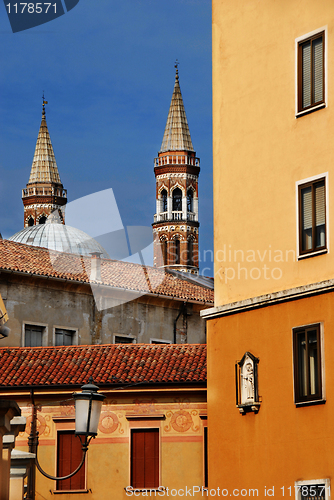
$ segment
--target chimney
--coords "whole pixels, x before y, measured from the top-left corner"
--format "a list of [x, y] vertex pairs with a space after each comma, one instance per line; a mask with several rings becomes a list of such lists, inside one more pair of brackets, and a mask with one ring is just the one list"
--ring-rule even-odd
[[91, 268], [90, 281], [92, 282], [101, 281], [101, 261], [100, 256], [103, 254], [100, 252], [92, 252], [90, 253], [91, 257]]

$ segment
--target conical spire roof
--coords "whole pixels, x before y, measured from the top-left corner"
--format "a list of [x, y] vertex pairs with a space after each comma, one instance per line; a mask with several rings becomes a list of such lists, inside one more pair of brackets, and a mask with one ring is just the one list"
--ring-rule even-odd
[[52, 145], [46, 121], [44, 102], [43, 104], [42, 119], [37, 140], [30, 176], [28, 184], [44, 182], [51, 183], [61, 184], [61, 182]]
[[159, 152], [161, 153], [171, 151], [189, 151], [194, 152], [185, 111], [181, 92], [179, 82], [178, 70], [176, 66], [176, 72], [174, 89], [171, 102], [166, 125], [161, 147]]

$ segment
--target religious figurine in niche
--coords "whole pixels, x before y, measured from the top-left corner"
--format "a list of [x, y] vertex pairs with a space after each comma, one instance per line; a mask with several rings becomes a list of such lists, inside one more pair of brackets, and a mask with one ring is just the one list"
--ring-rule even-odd
[[254, 379], [253, 366], [251, 362], [247, 362], [244, 366], [243, 373], [242, 375], [244, 384], [245, 394], [247, 401], [252, 400], [250, 401], [254, 401]]
[[257, 365], [259, 360], [253, 355], [249, 352], [246, 352], [240, 361], [237, 363], [238, 367], [238, 378], [237, 387], [240, 389], [237, 389], [238, 394], [237, 399], [237, 405], [240, 407], [246, 407], [250, 409], [254, 404], [258, 402], [258, 396]]

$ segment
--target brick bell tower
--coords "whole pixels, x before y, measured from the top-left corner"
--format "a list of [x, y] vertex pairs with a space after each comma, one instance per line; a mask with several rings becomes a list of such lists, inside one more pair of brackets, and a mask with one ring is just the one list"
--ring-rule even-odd
[[61, 209], [67, 202], [67, 192], [63, 187], [60, 178], [52, 145], [46, 121], [45, 110], [45, 104], [47, 104], [43, 97], [42, 119], [37, 140], [30, 176], [26, 188], [22, 190], [22, 197], [24, 208], [24, 227], [32, 226], [45, 223], [47, 218], [53, 211], [58, 210], [60, 220], [64, 223], [64, 216]]
[[154, 161], [154, 169], [156, 180], [156, 213], [154, 217], [153, 229], [154, 237], [154, 266], [170, 268], [175, 270], [199, 274], [198, 249], [199, 224], [198, 219], [198, 178], [200, 170], [199, 161], [193, 147], [186, 116], [179, 81], [178, 68], [176, 63], [175, 84], [162, 143], [158, 156]]

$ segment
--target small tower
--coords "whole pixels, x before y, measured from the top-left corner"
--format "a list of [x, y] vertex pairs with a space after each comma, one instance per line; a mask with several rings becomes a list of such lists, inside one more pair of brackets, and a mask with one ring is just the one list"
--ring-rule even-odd
[[197, 274], [199, 269], [198, 256], [198, 178], [200, 170], [199, 161], [193, 147], [188, 125], [179, 83], [178, 67], [177, 63], [174, 89], [162, 143], [158, 156], [154, 161], [154, 170], [156, 178], [156, 212], [153, 225], [154, 239], [154, 265], [158, 267], [165, 267]]
[[22, 191], [22, 198], [24, 206], [24, 227], [33, 226], [39, 224], [44, 224], [47, 218], [53, 211], [58, 210], [61, 221], [64, 223], [64, 217], [61, 209], [67, 202], [67, 192], [63, 187], [60, 178], [52, 145], [46, 121], [45, 112], [45, 104], [47, 104], [43, 97], [42, 119], [37, 140], [32, 166], [28, 183]]

